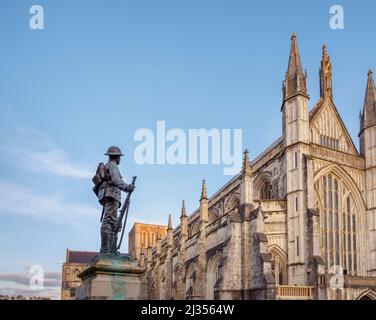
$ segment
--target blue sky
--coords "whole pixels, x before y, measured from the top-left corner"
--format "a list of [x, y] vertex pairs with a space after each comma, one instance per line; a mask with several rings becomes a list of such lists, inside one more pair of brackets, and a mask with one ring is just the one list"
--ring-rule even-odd
[[[44, 1], [2, 0], [0, 13], [0, 36], [2, 47], [0, 57], [0, 288], [20, 288], [21, 282], [10, 282], [1, 276], [16, 273], [25, 273], [30, 265], [39, 264], [48, 272], [60, 272], [66, 248], [98, 251], [100, 208], [91, 189], [91, 177], [98, 162], [106, 160], [103, 154], [109, 145], [119, 145], [127, 155], [119, 167], [128, 180], [133, 175], [138, 175], [137, 188], [132, 198], [128, 229], [134, 221], [166, 223], [168, 214], [172, 214], [174, 223], [178, 221], [181, 200], [186, 199], [188, 213], [197, 208], [202, 177], [207, 179], [208, 194], [212, 194], [231, 177], [223, 175], [223, 165], [139, 165], [134, 162], [133, 152], [138, 144], [133, 138], [135, 131], [141, 128], [156, 129], [157, 120], [165, 120], [167, 129], [180, 128], [186, 131], [191, 128], [243, 128], [243, 148], [248, 148], [252, 159], [278, 137], [281, 131], [281, 85], [287, 67], [291, 33], [296, 31], [303, 66], [308, 72], [309, 80], [310, 108], [317, 102], [319, 95], [318, 76], [322, 44], [327, 44], [333, 67], [333, 87], [335, 103], [356, 144], [359, 125], [358, 114], [363, 102], [368, 69], [376, 69], [374, 33], [376, 29], [374, 1], [267, 1], [214, 0], [102, 1], [86, 0]], [[29, 29], [29, 8], [35, 4], [43, 5], [45, 13], [45, 30]], [[331, 30], [329, 8], [335, 4], [343, 5], [346, 24], [344, 30]]]

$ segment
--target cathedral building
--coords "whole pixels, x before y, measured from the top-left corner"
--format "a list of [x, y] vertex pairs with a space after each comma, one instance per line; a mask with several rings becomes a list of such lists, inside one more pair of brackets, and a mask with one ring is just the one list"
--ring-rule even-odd
[[76, 300], [76, 289], [82, 284], [82, 280], [77, 276], [88, 267], [90, 262], [99, 252], [78, 251], [67, 249], [66, 252], [66, 259], [62, 267], [62, 272], [61, 295], [61, 300]]
[[150, 299], [346, 299], [376, 299], [376, 92], [372, 71], [368, 72], [364, 105], [360, 117], [360, 150], [358, 151], [336, 107], [332, 89], [332, 64], [324, 45], [320, 70], [320, 99], [309, 111], [309, 93], [307, 89], [307, 75], [303, 70], [297, 44], [297, 37], [293, 33], [288, 66], [283, 87], [283, 100], [281, 110], [283, 127], [281, 137], [269, 146], [261, 155], [250, 161], [245, 150], [242, 170], [209, 198], [203, 181], [199, 208], [188, 216], [183, 200], [179, 225], [173, 229], [170, 215], [166, 237], [158, 236], [155, 246], [139, 252], [139, 265], [145, 270], [144, 275]]
[[135, 260], [139, 260], [141, 252], [146, 252], [147, 248], [151, 248], [156, 245], [156, 242], [159, 237], [164, 238], [167, 234], [167, 226], [163, 225], [148, 224], [136, 222], [128, 234], [128, 253], [131, 257], [131, 258]]

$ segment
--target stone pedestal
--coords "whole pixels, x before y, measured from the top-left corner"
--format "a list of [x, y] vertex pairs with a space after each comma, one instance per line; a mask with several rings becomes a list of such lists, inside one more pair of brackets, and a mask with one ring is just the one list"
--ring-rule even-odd
[[132, 261], [128, 255], [100, 254], [90, 262], [90, 266], [77, 276], [82, 280], [82, 284], [76, 289], [76, 300], [137, 300], [146, 298], [146, 286], [141, 276], [143, 271], [138, 267], [136, 262]]

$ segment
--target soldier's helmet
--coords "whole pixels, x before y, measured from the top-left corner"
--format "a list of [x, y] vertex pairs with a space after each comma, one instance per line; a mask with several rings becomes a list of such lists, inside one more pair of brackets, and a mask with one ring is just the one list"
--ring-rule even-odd
[[114, 146], [110, 146], [112, 147], [109, 147], [106, 153], [105, 154], [105, 155], [112, 156], [122, 156], [124, 155], [121, 151], [119, 147]]

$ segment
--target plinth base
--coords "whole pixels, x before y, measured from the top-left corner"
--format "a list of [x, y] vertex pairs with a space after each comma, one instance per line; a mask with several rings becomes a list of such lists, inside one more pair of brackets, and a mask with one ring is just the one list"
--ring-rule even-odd
[[76, 300], [138, 300], [146, 298], [146, 287], [141, 278], [142, 270], [138, 267], [136, 262], [132, 261], [128, 255], [100, 254], [90, 262], [90, 266], [77, 276], [82, 279], [82, 283], [76, 290]]

